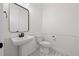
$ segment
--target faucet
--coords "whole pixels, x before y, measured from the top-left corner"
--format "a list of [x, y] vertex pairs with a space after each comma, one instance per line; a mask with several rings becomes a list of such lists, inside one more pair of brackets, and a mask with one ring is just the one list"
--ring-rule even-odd
[[19, 34], [20, 39], [22, 37], [24, 37], [24, 33], [23, 33]]

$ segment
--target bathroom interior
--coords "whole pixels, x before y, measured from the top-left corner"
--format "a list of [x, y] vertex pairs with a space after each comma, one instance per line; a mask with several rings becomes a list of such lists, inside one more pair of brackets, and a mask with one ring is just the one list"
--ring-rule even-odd
[[79, 3], [0, 3], [0, 56], [79, 56]]

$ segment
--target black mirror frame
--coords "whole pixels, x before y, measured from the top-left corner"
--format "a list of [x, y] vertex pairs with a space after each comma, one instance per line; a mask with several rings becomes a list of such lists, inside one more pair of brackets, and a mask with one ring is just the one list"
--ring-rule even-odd
[[29, 30], [29, 10], [26, 8], [16, 3], [12, 3], [28, 11], [28, 31], [21, 31], [11, 32], [10, 29], [10, 3], [9, 6], [9, 13], [8, 11], [9, 15], [8, 14], [9, 18], [8, 17], [9, 21], [9, 24], [8, 22], [9, 26], [9, 32], [12, 33], [17, 33], [28, 32]]

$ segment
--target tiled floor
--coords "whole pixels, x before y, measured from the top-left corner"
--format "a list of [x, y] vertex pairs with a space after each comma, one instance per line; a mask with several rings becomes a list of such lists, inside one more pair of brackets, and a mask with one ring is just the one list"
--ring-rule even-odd
[[36, 48], [38, 49], [28, 56], [68, 56], [68, 55], [61, 53], [51, 48], [45, 48], [41, 46], [38, 48]]

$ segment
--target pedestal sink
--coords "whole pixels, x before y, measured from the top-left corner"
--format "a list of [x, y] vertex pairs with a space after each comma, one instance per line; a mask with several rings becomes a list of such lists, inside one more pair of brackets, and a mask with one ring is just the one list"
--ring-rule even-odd
[[11, 40], [15, 46], [20, 46], [31, 41], [33, 38], [34, 40], [34, 36], [27, 35], [29, 36], [21, 37], [22, 38], [19, 37], [11, 38]]

